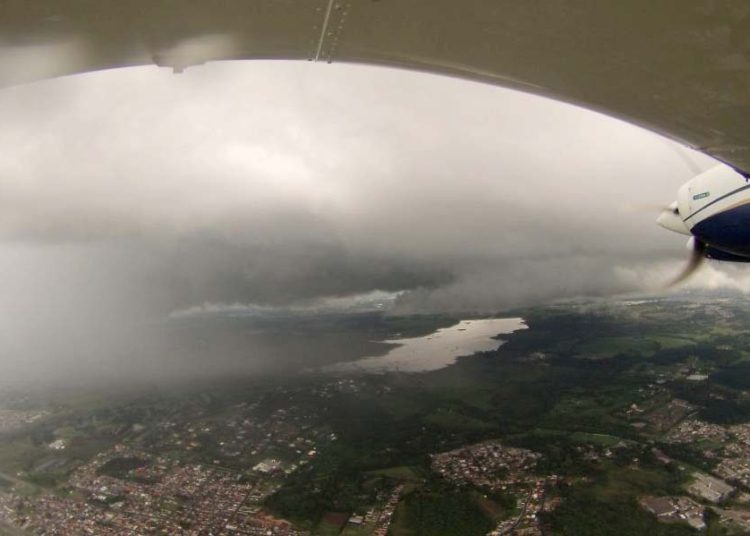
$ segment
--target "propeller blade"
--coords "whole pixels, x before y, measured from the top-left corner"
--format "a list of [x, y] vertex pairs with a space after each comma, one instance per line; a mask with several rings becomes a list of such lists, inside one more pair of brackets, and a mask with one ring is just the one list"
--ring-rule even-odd
[[673, 281], [669, 283], [668, 288], [676, 285], [684, 281], [692, 275], [702, 264], [705, 258], [705, 253], [707, 248], [705, 243], [694, 237], [692, 241], [693, 245], [688, 263], [683, 270]]
[[667, 205], [651, 204], [630, 204], [628, 205], [621, 205], [620, 210], [626, 213], [643, 213], [658, 214], [662, 212], [672, 210], [672, 207]]

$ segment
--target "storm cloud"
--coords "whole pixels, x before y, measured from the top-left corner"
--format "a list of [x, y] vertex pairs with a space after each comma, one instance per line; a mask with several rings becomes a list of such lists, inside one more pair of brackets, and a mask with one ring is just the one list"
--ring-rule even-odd
[[[219, 311], [224, 308], [309, 308], [378, 291], [389, 292], [394, 312], [489, 311], [565, 297], [618, 293], [658, 287], [678, 270], [685, 255], [684, 240], [653, 225], [656, 213], [629, 208], [669, 204], [680, 184], [692, 176], [690, 165], [703, 169], [714, 164], [710, 159], [629, 124], [568, 105], [496, 87], [431, 75], [359, 66], [280, 62], [228, 62], [210, 64], [177, 74], [155, 67], [132, 68], [57, 79], [0, 90], [0, 290], [2, 367], [7, 377], [42, 368], [63, 373], [71, 363], [101, 370], [159, 358], [158, 345], [141, 353], [141, 328], [190, 311]], [[735, 276], [709, 269], [693, 283], [742, 287]]]

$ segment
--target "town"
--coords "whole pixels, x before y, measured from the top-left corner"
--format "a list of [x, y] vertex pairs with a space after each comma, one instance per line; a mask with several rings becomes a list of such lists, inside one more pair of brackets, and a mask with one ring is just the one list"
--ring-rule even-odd
[[[446, 369], [417, 374], [318, 373], [305, 370], [297, 376], [137, 394], [41, 397], [19, 391], [0, 396], [0, 531], [13, 535], [150, 534], [401, 536], [411, 534], [541, 535], [568, 534], [612, 522], [606, 513], [617, 512], [617, 534], [637, 534], [667, 525], [678, 534], [744, 534], [750, 530], [750, 422], [744, 417], [750, 382], [744, 379], [744, 356], [732, 342], [747, 319], [740, 310], [655, 301], [609, 305], [604, 313], [591, 314], [589, 307], [560, 305], [523, 312], [531, 327], [515, 334], [499, 350], [462, 359]], [[685, 331], [693, 320], [719, 314], [723, 327], [713, 335]], [[576, 322], [595, 335], [582, 339]], [[653, 334], [644, 330], [643, 317], [648, 317]]]

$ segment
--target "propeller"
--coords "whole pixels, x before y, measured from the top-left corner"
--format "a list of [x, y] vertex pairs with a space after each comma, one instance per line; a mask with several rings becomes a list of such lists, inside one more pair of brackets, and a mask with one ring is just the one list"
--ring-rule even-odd
[[655, 222], [664, 228], [690, 237], [687, 246], [691, 251], [688, 262], [679, 275], [666, 285], [666, 288], [670, 288], [684, 281], [697, 271], [706, 257], [707, 249], [707, 244], [699, 238], [692, 234], [691, 230], [681, 218], [678, 203], [675, 201], [663, 210]]
[[651, 204], [625, 204], [620, 206], [621, 212], [630, 213], [636, 213], [659, 214], [664, 211], [672, 210], [672, 207], [667, 205]]
[[672, 287], [684, 281], [697, 271], [702, 264], [706, 256], [707, 245], [702, 241], [695, 237], [692, 237], [689, 242], [691, 249], [690, 257], [687, 264], [679, 275], [667, 285], [667, 288]]
[[[708, 245], [692, 233], [691, 229], [686, 225], [680, 214], [680, 209], [677, 200], [663, 210], [657, 219], [657, 224], [671, 231], [690, 236], [688, 247], [691, 251], [687, 264], [679, 274], [665, 287], [670, 288], [683, 282], [693, 275], [701, 266], [707, 257]], [[676, 154], [696, 178], [704, 171], [686, 148], [680, 144], [665, 139], [666, 145]], [[734, 170], [744, 176], [748, 177], [738, 170]]]

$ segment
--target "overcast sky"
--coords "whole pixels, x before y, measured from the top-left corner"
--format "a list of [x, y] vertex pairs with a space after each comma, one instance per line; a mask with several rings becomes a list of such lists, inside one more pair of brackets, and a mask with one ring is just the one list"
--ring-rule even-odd
[[[632, 207], [666, 205], [692, 173], [684, 151], [662, 138], [622, 122], [575, 107], [487, 85], [410, 72], [358, 66], [256, 61], [207, 64], [179, 74], [155, 67], [134, 68], [62, 78], [0, 91], [0, 370], [7, 377], [45, 367], [61, 372], [73, 364], [106, 369], [113, 363], [105, 354], [132, 352], [141, 325], [199, 309], [301, 307], [347, 302], [339, 298], [377, 291], [401, 292], [394, 303], [395, 312], [492, 311], [564, 297], [609, 294], [657, 287], [677, 273], [686, 255], [685, 238], [655, 226], [656, 212], [637, 212]], [[708, 269], [691, 284], [748, 287], [732, 273]], [[692, 165], [710, 168], [712, 160], [691, 152]]]

